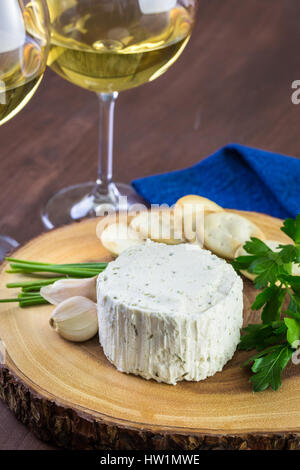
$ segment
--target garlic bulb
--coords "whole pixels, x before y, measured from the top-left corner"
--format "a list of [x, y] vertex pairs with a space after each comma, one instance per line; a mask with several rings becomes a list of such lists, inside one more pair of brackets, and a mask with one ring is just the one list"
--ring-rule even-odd
[[97, 304], [91, 300], [81, 296], [76, 296], [65, 300], [56, 307], [50, 318], [50, 325], [64, 338], [70, 341], [79, 342], [87, 341], [96, 335], [98, 331]]
[[80, 296], [85, 297], [95, 302], [97, 301], [96, 286], [97, 277], [91, 277], [93, 278], [75, 279], [62, 279], [57, 281], [51, 285], [42, 287], [40, 291], [41, 296], [50, 303], [54, 305], [57, 305], [69, 298], [76, 296]]

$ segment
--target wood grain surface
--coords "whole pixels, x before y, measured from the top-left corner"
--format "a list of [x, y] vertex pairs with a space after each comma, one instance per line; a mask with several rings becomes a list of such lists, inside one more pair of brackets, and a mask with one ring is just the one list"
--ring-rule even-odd
[[[284, 376], [284, 386], [276, 393], [270, 391], [254, 394], [249, 383], [249, 373], [239, 365], [250, 355], [238, 351], [221, 373], [200, 382], [182, 382], [174, 386], [158, 383], [118, 372], [105, 357], [97, 338], [82, 344], [68, 342], [59, 337], [48, 325], [53, 306], [44, 306], [22, 309], [15, 304], [0, 304], [0, 337], [6, 345], [6, 364], [0, 368], [0, 395], [19, 418], [40, 437], [67, 448], [146, 449], [234, 448], [282, 448], [300, 446], [300, 374], [298, 366], [290, 366]], [[65, 227], [38, 237], [17, 251], [16, 258], [56, 263], [107, 260], [111, 258], [96, 236], [96, 226], [98, 221], [94, 219]], [[261, 214], [243, 213], [263, 230], [267, 238], [284, 241], [288, 238], [280, 231], [281, 221]], [[260, 317], [249, 308], [257, 292], [252, 283], [244, 280], [244, 325], [255, 321]], [[0, 298], [6, 295], [5, 283], [16, 282], [23, 276], [5, 273], [8, 264], [4, 264], [0, 273]]]
[[[299, 16], [300, 5], [298, 0], [225, 0], [199, 0], [200, 5], [197, 24], [192, 38], [184, 54], [165, 76], [143, 87], [121, 94], [116, 111], [116, 152], [115, 171], [117, 180], [127, 182], [136, 177], [189, 166], [229, 142], [236, 142], [300, 157], [300, 137], [299, 133], [300, 107], [291, 103], [291, 82], [300, 78], [299, 55], [296, 50], [300, 40]], [[40, 212], [43, 205], [54, 192], [66, 185], [91, 180], [95, 177], [96, 167], [98, 105], [93, 95], [62, 80], [49, 70], [39, 90], [23, 112], [1, 128], [0, 188], [2, 196], [0, 200], [0, 231], [16, 238], [22, 243], [39, 234], [43, 229], [40, 219]], [[19, 422], [0, 401], [0, 449], [47, 449], [51, 447], [40, 442]]]

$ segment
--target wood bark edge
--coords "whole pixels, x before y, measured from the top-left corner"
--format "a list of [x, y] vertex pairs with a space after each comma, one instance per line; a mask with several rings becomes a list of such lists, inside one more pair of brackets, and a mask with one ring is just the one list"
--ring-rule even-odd
[[4, 365], [0, 365], [0, 397], [19, 420], [24, 424], [40, 439], [66, 449], [103, 450], [195, 450], [289, 450], [300, 449], [300, 433], [293, 432], [279, 433], [249, 433], [241, 435], [215, 435], [202, 433], [193, 435], [172, 433], [168, 431], [154, 432], [149, 430], [131, 428], [106, 422], [102, 419], [86, 416], [70, 408], [65, 407], [41, 395], [26, 384]]

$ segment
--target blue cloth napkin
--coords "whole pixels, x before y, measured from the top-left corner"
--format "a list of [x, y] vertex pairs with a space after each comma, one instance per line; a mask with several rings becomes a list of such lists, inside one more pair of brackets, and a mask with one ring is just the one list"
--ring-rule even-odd
[[132, 184], [136, 191], [150, 204], [165, 204], [172, 205], [181, 197], [188, 194], [196, 194], [209, 198], [225, 208], [261, 212], [280, 218], [295, 217], [300, 211], [300, 160], [274, 153], [247, 147], [237, 144], [231, 144], [222, 148], [212, 155], [189, 168], [169, 173], [156, 175], [135, 180]]

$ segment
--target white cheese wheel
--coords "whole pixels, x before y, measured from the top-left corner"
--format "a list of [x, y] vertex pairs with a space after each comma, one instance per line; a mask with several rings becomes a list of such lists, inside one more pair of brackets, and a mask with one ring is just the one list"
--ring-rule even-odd
[[141, 245], [127, 249], [99, 275], [97, 291], [100, 342], [107, 357], [120, 371], [139, 375], [145, 378], [172, 384], [182, 380], [199, 381], [220, 371], [232, 357], [239, 341], [243, 307], [242, 280], [228, 263], [196, 245], [184, 244], [171, 246], [147, 241]]

